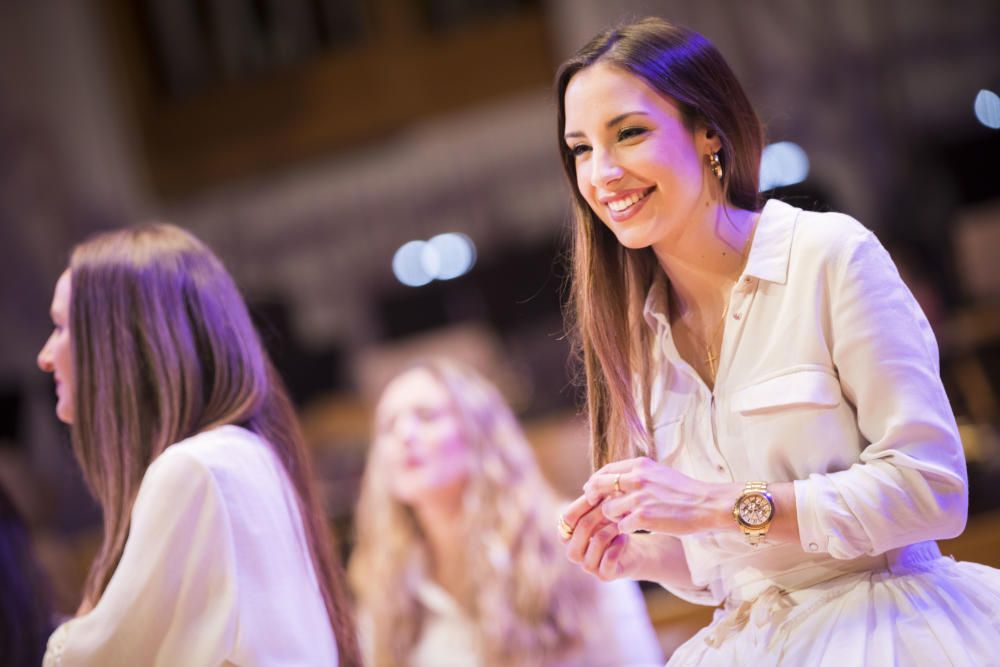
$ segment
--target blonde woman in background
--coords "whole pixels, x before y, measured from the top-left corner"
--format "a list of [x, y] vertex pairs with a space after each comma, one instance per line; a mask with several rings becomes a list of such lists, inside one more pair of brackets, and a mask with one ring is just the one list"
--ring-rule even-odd
[[103, 513], [104, 537], [86, 580], [80, 611], [51, 636], [43, 665], [110, 667], [146, 665], [165, 667], [307, 665], [359, 665], [357, 647], [339, 566], [310, 471], [309, 459], [293, 408], [260, 343], [238, 289], [216, 256], [191, 234], [171, 225], [150, 225], [101, 234], [78, 246], [55, 288], [51, 309], [54, 330], [38, 356], [39, 368], [54, 375], [58, 418], [70, 426], [74, 454]]
[[357, 518], [358, 542], [348, 571], [362, 621], [362, 646], [371, 667], [405, 665], [433, 667], [491, 665], [569, 665], [618, 667], [663, 664], [638, 588], [632, 583], [603, 584], [569, 564], [551, 527], [559, 504], [539, 471], [531, 449], [509, 407], [492, 385], [466, 367], [448, 361], [419, 363], [390, 382], [376, 407], [374, 443], [364, 478]]

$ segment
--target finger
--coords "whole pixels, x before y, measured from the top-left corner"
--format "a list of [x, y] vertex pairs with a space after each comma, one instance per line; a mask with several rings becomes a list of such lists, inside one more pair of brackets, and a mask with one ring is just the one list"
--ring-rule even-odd
[[581, 563], [592, 536], [597, 530], [610, 523], [604, 517], [600, 510], [592, 507], [592, 510], [586, 514], [577, 522], [572, 535], [567, 543], [567, 556], [573, 563]]
[[584, 486], [584, 494], [590, 503], [596, 505], [604, 499], [614, 497], [619, 494], [635, 490], [641, 486], [639, 473], [634, 470], [629, 472], [598, 474], [593, 475]]
[[599, 528], [590, 539], [581, 564], [585, 569], [593, 574], [597, 575], [601, 561], [607, 548], [611, 542], [619, 533], [615, 524], [609, 523]]
[[645, 494], [629, 493], [626, 493], [605, 499], [600, 505], [601, 510], [604, 516], [610, 521], [617, 523], [625, 516], [631, 512], [640, 504], [641, 500], [640, 496]]
[[608, 581], [619, 578], [625, 574], [625, 564], [623, 560], [630, 537], [629, 535], [619, 533], [610, 543], [606, 549], [597, 570], [597, 576], [604, 581]]
[[617, 523], [618, 530], [622, 533], [629, 534], [641, 530], [653, 532], [649, 518], [642, 510], [637, 508], [623, 516]]
[[566, 507], [561, 516], [562, 520], [564, 520], [571, 530], [575, 530], [577, 524], [581, 517], [591, 510], [595, 506], [584, 496], [580, 496]]
[[628, 459], [623, 459], [609, 463], [597, 470], [594, 474], [619, 473], [627, 472], [632, 470], [641, 462], [650, 460], [648, 457], [642, 456]]

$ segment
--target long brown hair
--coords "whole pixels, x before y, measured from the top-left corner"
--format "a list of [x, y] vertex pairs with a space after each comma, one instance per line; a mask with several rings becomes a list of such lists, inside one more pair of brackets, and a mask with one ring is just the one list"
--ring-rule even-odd
[[122, 229], [93, 237], [74, 249], [69, 267], [72, 278], [70, 321], [76, 383], [74, 421], [71, 428], [73, 448], [86, 482], [103, 510], [104, 538], [85, 583], [84, 606], [96, 604], [118, 564], [128, 535], [132, 507], [146, 468], [171, 444], [221, 424], [240, 425], [261, 436], [274, 450], [295, 489], [308, 546], [343, 665], [360, 665], [354, 629], [346, 599], [342, 573], [312, 478], [310, 458], [291, 403], [260, 342], [238, 288], [217, 257], [192, 234], [172, 225], [156, 224]]
[[[479, 632], [478, 642], [487, 665], [545, 665], [583, 647], [596, 598], [596, 580], [566, 561], [552, 525], [559, 503], [541, 474], [531, 448], [511, 410], [496, 388], [470, 368], [445, 360], [429, 360], [413, 365], [410, 371], [425, 370], [445, 389], [474, 462], [464, 494], [460, 520], [464, 522], [465, 574], [457, 602], [469, 613]], [[417, 597], [417, 587], [426, 573], [427, 543], [412, 508], [392, 496], [383, 445], [377, 434], [365, 471], [357, 514], [358, 540], [348, 570], [362, 612], [371, 622], [374, 667], [404, 666], [420, 637], [424, 613]]]
[[648, 18], [600, 33], [559, 68], [556, 77], [558, 112], [558, 143], [563, 166], [573, 193], [574, 230], [570, 255], [572, 292], [567, 314], [585, 375], [593, 464], [597, 468], [612, 460], [633, 456], [637, 451], [656, 457], [650, 415], [652, 334], [645, 325], [642, 312], [646, 295], [654, 280], [665, 278], [650, 247], [632, 251], [622, 246], [587, 204], [577, 187], [575, 159], [564, 139], [566, 117], [565, 94], [571, 78], [583, 69], [602, 61], [639, 77], [677, 105], [688, 129], [704, 126], [714, 131], [722, 142], [719, 157], [724, 173], [721, 188], [723, 198], [730, 206], [755, 211], [760, 209], [759, 169], [764, 140], [763, 128], [739, 82], [717, 49], [700, 34], [658, 18]]

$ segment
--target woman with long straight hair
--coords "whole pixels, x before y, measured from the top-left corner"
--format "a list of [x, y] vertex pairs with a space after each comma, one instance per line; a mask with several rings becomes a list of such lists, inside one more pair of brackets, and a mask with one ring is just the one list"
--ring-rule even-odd
[[358, 540], [348, 571], [357, 597], [359, 624], [370, 667], [630, 667], [662, 665], [662, 658], [640, 593], [632, 581], [603, 584], [566, 561], [551, 525], [560, 504], [540, 472], [532, 450], [510, 408], [497, 389], [475, 371], [455, 362], [438, 359], [415, 364], [388, 383], [376, 407], [375, 437], [364, 476], [357, 517]]
[[1000, 572], [942, 557], [935, 541], [962, 533], [967, 513], [967, 472], [956, 425], [939, 376], [936, 343], [926, 319], [875, 236], [848, 215], [806, 212], [775, 200], [762, 204], [757, 190], [763, 131], [743, 89], [718, 51], [702, 35], [653, 17], [602, 32], [560, 67], [557, 75], [559, 152], [574, 196], [573, 316], [585, 372], [595, 472], [558, 524], [570, 559], [606, 580], [622, 577], [656, 580], [684, 599], [720, 607], [711, 624], [673, 653], [670, 665], [994, 665], [1000, 640]]
[[65, 666], [334, 665], [360, 664], [339, 565], [312, 476], [310, 459], [291, 403], [260, 342], [238, 289], [218, 258], [193, 235], [172, 225], [154, 224], [100, 234], [77, 246], [56, 286], [51, 309], [54, 330], [38, 356], [39, 367], [55, 376], [58, 418], [70, 426], [73, 450], [87, 484], [103, 512], [103, 539], [85, 582], [82, 603], [75, 617], [59, 627], [50, 638], [44, 664]]

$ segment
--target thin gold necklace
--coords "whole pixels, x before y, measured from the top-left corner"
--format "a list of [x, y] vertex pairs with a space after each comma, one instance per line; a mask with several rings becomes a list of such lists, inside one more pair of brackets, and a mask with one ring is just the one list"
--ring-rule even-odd
[[729, 303], [728, 301], [726, 307], [709, 343], [705, 346], [705, 360], [709, 367], [710, 376], [713, 381], [716, 377], [717, 371], [716, 363], [718, 362], [718, 358], [714, 352], [715, 343], [723, 329], [726, 318], [729, 308]]
[[[685, 322], [683, 316], [679, 317], [694, 339], [703, 347], [705, 356], [705, 361], [708, 365], [710, 377], [713, 383], [717, 375], [717, 365], [719, 358], [714, 351], [715, 344], [721, 334], [724, 330], [724, 324], [729, 311], [731, 299], [727, 302], [719, 322], [714, 331], [712, 336], [708, 342], [696, 334], [694, 329]], [[740, 272], [741, 274], [745, 266], [747, 255], [755, 230], [751, 228], [751, 231], [747, 238], [741, 251], [741, 256], [743, 260]]]

